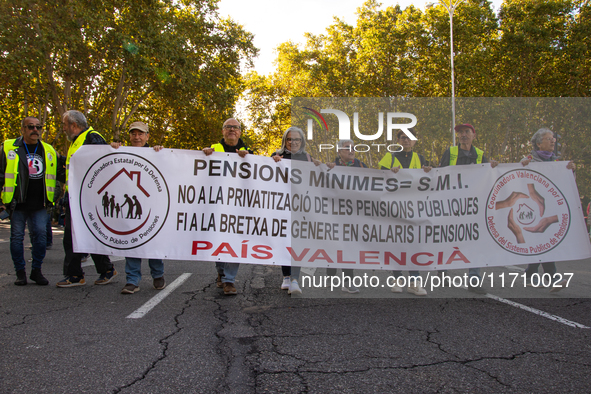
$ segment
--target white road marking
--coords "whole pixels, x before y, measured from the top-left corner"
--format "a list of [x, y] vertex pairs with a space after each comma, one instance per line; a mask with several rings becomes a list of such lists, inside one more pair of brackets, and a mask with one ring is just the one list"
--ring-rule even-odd
[[549, 319], [566, 325], [572, 327], [578, 328], [589, 329], [590, 327], [566, 319], [525, 305], [512, 301], [496, 296], [492, 294], [486, 294], [487, 297], [506, 304], [513, 306]]
[[139, 308], [125, 318], [136, 319], [142, 318], [145, 315], [165, 298], [173, 291], [187, 280], [193, 273], [184, 273], [155, 296], [149, 300]]

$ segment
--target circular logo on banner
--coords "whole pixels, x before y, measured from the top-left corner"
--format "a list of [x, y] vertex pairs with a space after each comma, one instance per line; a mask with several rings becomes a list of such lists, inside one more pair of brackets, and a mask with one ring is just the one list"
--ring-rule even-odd
[[166, 182], [160, 171], [152, 163], [138, 155], [127, 153], [114, 153], [102, 157], [91, 166], [85, 175], [80, 192], [80, 201], [81, 213], [88, 228], [98, 241], [107, 246], [117, 249], [132, 249], [147, 243], [160, 231], [166, 221], [169, 210], [170, 195]]
[[516, 169], [506, 173], [497, 179], [489, 195], [486, 206], [487, 227], [490, 234], [497, 244], [504, 249], [516, 254], [527, 256], [539, 255], [547, 252], [559, 245], [568, 232], [571, 220], [570, 211], [567, 201], [558, 187], [542, 174], [538, 172], [526, 169]]

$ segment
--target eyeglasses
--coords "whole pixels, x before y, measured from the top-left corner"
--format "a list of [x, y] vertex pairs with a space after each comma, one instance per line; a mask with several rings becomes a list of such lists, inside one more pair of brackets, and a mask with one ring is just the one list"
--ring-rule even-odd
[[410, 138], [408, 136], [404, 135], [403, 135], [399, 137], [399, 140], [410, 140]]
[[37, 129], [38, 130], [42, 130], [43, 128], [43, 126], [41, 125], [27, 125], [27, 127], [29, 130], [33, 130]]
[[302, 141], [302, 139], [300, 138], [286, 138], [286, 142], [294, 142], [301, 143]]
[[223, 128], [227, 130], [240, 130], [240, 126], [238, 125], [224, 125]]
[[542, 138], [542, 141], [556, 141], [556, 138], [552, 137], [548, 137], [550, 138]]

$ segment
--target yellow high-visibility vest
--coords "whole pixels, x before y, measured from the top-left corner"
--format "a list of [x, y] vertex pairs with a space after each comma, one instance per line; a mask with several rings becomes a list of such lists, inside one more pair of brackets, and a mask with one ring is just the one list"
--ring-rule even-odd
[[[2, 190], [1, 199], [4, 204], [8, 204], [12, 202], [17, 185], [19, 158], [17, 150], [19, 146], [15, 146], [16, 139], [11, 139], [4, 142], [3, 150], [6, 157], [5, 183]], [[40, 141], [44, 149], [45, 157], [45, 170], [44, 181], [47, 200], [53, 203], [54, 199], [56, 182], [57, 162], [57, 156], [53, 147], [45, 142]]]
[[68, 191], [69, 175], [69, 164], [72, 156], [84, 143], [89, 133], [95, 133], [104, 138], [101, 134], [96, 131], [90, 126], [86, 131], [80, 134], [73, 143], [69, 146], [66, 162], [66, 191]]
[[[403, 168], [400, 162], [394, 155], [390, 153], [385, 155], [378, 164], [382, 167], [390, 168], [397, 167]], [[418, 169], [422, 167], [421, 164], [420, 159], [417, 153], [413, 151], [409, 169]], [[391, 159], [394, 158], [394, 160]]]
[[[217, 152], [225, 152], [223, 145], [221, 143], [218, 143], [214, 144], [210, 147], [212, 148]], [[247, 150], [245, 149], [247, 148], [243, 147], [238, 150]]]
[[[449, 165], [451, 166], [456, 165], [459, 152], [459, 147], [457, 146], [453, 146], [451, 147], [450, 148], [450, 160]], [[475, 147], [475, 148], [477, 155], [477, 164], [481, 164], [482, 163], [483, 155], [483, 151]]]

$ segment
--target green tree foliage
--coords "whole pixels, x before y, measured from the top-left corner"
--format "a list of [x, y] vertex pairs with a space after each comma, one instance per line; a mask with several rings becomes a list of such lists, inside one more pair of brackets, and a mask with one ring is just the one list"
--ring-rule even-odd
[[[591, 92], [591, 4], [584, 0], [505, 0], [497, 17], [488, 0], [466, 0], [457, 7], [454, 14], [455, 92], [457, 99], [456, 123], [474, 123], [477, 128], [476, 145], [484, 149], [487, 156], [503, 162], [517, 162], [531, 150], [529, 139], [539, 127], [550, 127], [561, 135], [561, 152], [564, 159], [575, 159], [579, 165], [578, 183], [582, 194], [591, 195], [590, 145], [582, 142], [590, 139], [591, 128], [586, 127], [585, 104], [574, 101], [551, 105], [549, 101], [526, 100], [522, 103], [508, 100], [477, 101], [461, 99], [467, 97], [587, 97]], [[397, 98], [428, 97], [451, 97], [450, 48], [450, 20], [448, 10], [438, 2], [423, 11], [412, 6], [402, 9], [398, 6], [382, 8], [376, 0], [368, 0], [359, 9], [355, 27], [336, 19], [321, 35], [306, 34], [303, 47], [290, 42], [278, 46], [275, 72], [268, 76], [252, 75], [248, 83], [247, 100], [257, 105], [249, 106], [253, 136], [264, 130], [266, 146], [273, 146], [272, 138], [278, 138], [291, 123], [290, 101], [295, 97], [376, 97], [391, 98], [395, 108]], [[442, 109], [437, 105], [421, 107], [418, 111], [422, 113], [418, 149], [433, 163], [438, 163], [442, 153], [450, 145], [451, 111], [441, 119]]]
[[234, 105], [245, 85], [239, 72], [241, 59], [250, 62], [256, 51], [252, 44], [252, 36], [233, 21], [218, 19], [216, 0], [188, 0], [180, 1], [158, 0], [86, 0], [29, 1], [17, 0], [0, 4], [0, 71], [6, 83], [0, 88], [0, 98], [6, 103], [2, 126], [14, 134], [20, 117], [27, 115], [40, 116], [50, 130], [50, 140], [57, 141], [61, 134], [61, 116], [68, 108], [85, 112], [91, 124], [108, 138], [120, 139], [133, 120], [143, 120], [152, 126], [152, 138], [175, 147], [193, 147], [208, 145], [218, 137], [221, 121], [232, 114]]

